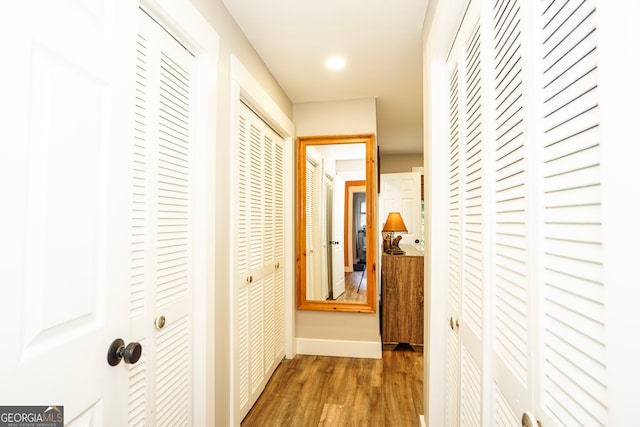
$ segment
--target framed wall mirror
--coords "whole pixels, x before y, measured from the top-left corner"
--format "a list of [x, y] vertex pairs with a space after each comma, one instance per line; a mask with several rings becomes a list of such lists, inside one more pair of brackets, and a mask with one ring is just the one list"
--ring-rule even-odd
[[296, 287], [297, 309], [314, 310], [375, 313], [376, 309], [376, 226], [375, 210], [376, 180], [377, 176], [374, 134], [360, 135], [308, 137], [298, 137], [296, 176], [297, 191], [296, 234]]

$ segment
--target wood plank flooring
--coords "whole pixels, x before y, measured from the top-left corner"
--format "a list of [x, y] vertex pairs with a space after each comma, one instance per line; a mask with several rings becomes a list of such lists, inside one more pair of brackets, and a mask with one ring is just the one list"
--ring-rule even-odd
[[420, 425], [419, 415], [423, 413], [423, 355], [401, 347], [393, 351], [383, 351], [383, 360], [300, 355], [291, 360], [284, 360], [279, 366], [260, 397], [242, 423], [242, 427], [262, 427], [293, 426], [297, 427], [336, 426], [407, 427]]
[[[366, 291], [367, 286], [366, 271], [345, 272], [345, 292], [336, 299], [336, 301], [365, 302], [367, 294]], [[359, 291], [357, 290], [360, 285]], [[363, 281], [360, 281], [361, 277]]]

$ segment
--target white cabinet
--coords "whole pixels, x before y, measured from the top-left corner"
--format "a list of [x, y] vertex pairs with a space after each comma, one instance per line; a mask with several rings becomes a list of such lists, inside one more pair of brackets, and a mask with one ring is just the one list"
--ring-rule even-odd
[[233, 344], [234, 412], [238, 421], [244, 417], [259, 396], [271, 375], [284, 355], [285, 346], [284, 265], [284, 165], [283, 139], [245, 105], [241, 103], [238, 121], [238, 136], [234, 166], [235, 189], [234, 202], [235, 233], [231, 245], [233, 252]]

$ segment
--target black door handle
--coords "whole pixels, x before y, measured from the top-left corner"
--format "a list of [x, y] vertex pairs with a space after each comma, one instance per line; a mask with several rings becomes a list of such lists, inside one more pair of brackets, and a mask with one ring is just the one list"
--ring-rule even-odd
[[123, 340], [117, 337], [111, 344], [108, 351], [107, 358], [109, 365], [116, 366], [124, 359], [126, 364], [135, 364], [140, 359], [142, 352], [142, 346], [136, 342], [132, 342], [125, 346]]

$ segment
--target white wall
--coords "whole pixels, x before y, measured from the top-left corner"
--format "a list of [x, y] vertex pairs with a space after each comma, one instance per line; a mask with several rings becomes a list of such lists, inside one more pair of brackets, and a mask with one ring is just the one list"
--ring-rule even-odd
[[190, 0], [219, 35], [220, 39], [217, 81], [218, 104], [217, 113], [217, 128], [215, 138], [210, 144], [215, 145], [216, 157], [215, 169], [209, 171], [210, 179], [215, 183], [214, 198], [210, 195], [207, 209], [209, 217], [215, 217], [215, 225], [213, 235], [207, 237], [209, 244], [215, 245], [216, 258], [207, 261], [216, 264], [214, 281], [207, 284], [213, 291], [213, 297], [207, 301], [207, 306], [214, 315], [215, 332], [208, 333], [207, 354], [215, 353], [215, 366], [208, 365], [207, 380], [207, 425], [231, 426], [230, 402], [232, 389], [231, 379], [230, 348], [231, 344], [230, 335], [231, 316], [230, 309], [230, 277], [229, 270], [230, 260], [227, 242], [233, 237], [231, 231], [231, 220], [227, 207], [230, 203], [229, 176], [230, 172], [231, 108], [232, 84], [230, 79], [231, 65], [231, 55], [235, 56], [285, 115], [291, 118], [292, 104], [255, 51], [220, 0]]
[[[348, 313], [296, 310], [296, 329], [297, 351], [301, 353], [358, 357], [381, 357], [381, 344], [378, 313]], [[376, 134], [376, 99], [360, 99], [358, 100], [293, 104], [293, 115], [297, 136], [340, 135], [371, 133]]]
[[293, 115], [297, 136], [335, 135], [369, 133], [376, 133], [376, 100], [372, 98], [355, 100], [305, 103], [298, 103], [293, 106]]

